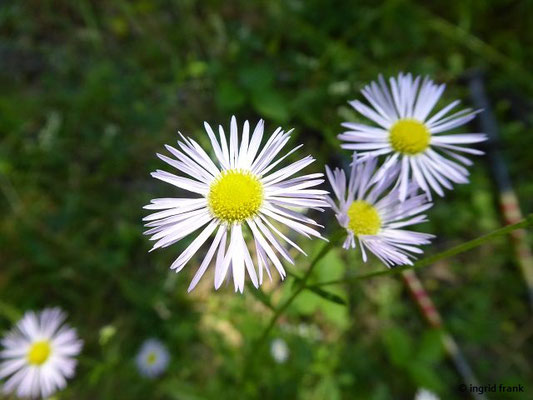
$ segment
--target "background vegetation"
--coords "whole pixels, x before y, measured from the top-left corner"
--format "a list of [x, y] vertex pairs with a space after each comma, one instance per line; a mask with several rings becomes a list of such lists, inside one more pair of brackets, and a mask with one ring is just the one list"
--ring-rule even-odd
[[[358, 89], [381, 73], [389, 76], [401, 71], [425, 74], [449, 84], [444, 100], [469, 97], [461, 78], [472, 67], [486, 70], [490, 95], [501, 130], [501, 144], [525, 213], [533, 210], [532, 106], [533, 6], [532, 1], [484, 0], [412, 2], [402, 0], [366, 1], [271, 0], [267, 1], [117, 0], [113, 1], [28, 0], [0, 2], [0, 332], [5, 332], [23, 311], [54, 305], [63, 306], [86, 343], [76, 377], [57, 399], [411, 399], [418, 386], [428, 387], [445, 399], [462, 398], [456, 389], [462, 381], [442, 350], [437, 333], [427, 328], [397, 275], [331, 288], [348, 301], [348, 307], [332, 303], [305, 291], [278, 322], [269, 339], [284, 338], [291, 352], [286, 363], [276, 364], [267, 347], [252, 347], [273, 314], [250, 289], [237, 296], [229, 286], [214, 293], [209, 275], [190, 296], [185, 292], [196, 266], [194, 261], [178, 276], [167, 269], [185, 243], [148, 255], [149, 243], [142, 233], [143, 205], [155, 197], [175, 195], [171, 187], [150, 179], [149, 172], [163, 166], [154, 154], [175, 141], [179, 130], [207, 145], [201, 122], [228, 124], [231, 113], [254, 121], [263, 116], [271, 132], [279, 125], [295, 128], [293, 143], [305, 143], [304, 151], [318, 158], [309, 171], [322, 171], [324, 164], [347, 165], [348, 155], [337, 146], [340, 121], [357, 118], [346, 102], [359, 96]], [[419, 273], [482, 383], [526, 384], [526, 394], [508, 396], [513, 399], [532, 397], [533, 318], [509, 240], [506, 236], [463, 255], [427, 267]], [[496, 188], [481, 158], [472, 169], [472, 183], [449, 193], [430, 212], [431, 222], [419, 228], [439, 237], [426, 251], [429, 255], [502, 226]], [[166, 375], [153, 381], [139, 378], [132, 359], [143, 340], [154, 335], [167, 343], [173, 357]], [[358, 253], [335, 250], [318, 265], [312, 279], [323, 280], [384, 269], [375, 260], [363, 266]], [[290, 277], [285, 284], [266, 284], [263, 290], [273, 305], [288, 295], [292, 287]], [[318, 242], [302, 242], [311, 255], [317, 253]], [[296, 270], [304, 271], [310, 260], [298, 256]], [[331, 234], [331, 214], [320, 216]], [[244, 358], [253, 357], [243, 378]]]

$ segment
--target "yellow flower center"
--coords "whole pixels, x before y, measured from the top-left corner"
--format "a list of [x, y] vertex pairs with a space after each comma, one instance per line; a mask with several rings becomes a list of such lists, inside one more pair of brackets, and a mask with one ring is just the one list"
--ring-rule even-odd
[[33, 343], [30, 348], [27, 354], [27, 359], [30, 364], [35, 365], [42, 365], [48, 359], [51, 352], [51, 347], [49, 341], [38, 341]]
[[414, 155], [422, 152], [428, 148], [430, 140], [430, 132], [424, 124], [414, 119], [401, 119], [394, 124], [390, 129], [389, 138], [390, 143], [393, 149], [397, 152], [409, 155]]
[[208, 196], [208, 201], [209, 207], [214, 216], [219, 219], [228, 223], [241, 222], [254, 215], [258, 212], [263, 200], [263, 186], [257, 177], [250, 172], [238, 170], [223, 171], [221, 176], [214, 182], [211, 185]]
[[355, 235], [373, 235], [377, 234], [381, 226], [381, 220], [376, 208], [371, 205], [367, 202], [363, 200], [355, 200], [350, 206], [347, 212], [349, 218], [348, 227]]
[[147, 362], [149, 365], [153, 365], [156, 362], [157, 358], [157, 354], [156, 356], [155, 352], [152, 352], [148, 354], [147, 358]]

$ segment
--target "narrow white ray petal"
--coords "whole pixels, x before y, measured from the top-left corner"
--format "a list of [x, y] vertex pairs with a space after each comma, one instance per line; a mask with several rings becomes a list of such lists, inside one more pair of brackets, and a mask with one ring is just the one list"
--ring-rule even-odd
[[452, 158], [454, 158], [460, 162], [464, 165], [469, 166], [473, 165], [473, 161], [461, 155], [445, 149], [441, 149], [442, 152]]
[[226, 234], [226, 229], [225, 225], [221, 225], [218, 230], [212, 242], [210, 247], [203, 260], [202, 263], [195, 274], [187, 290], [190, 293], [196, 286], [204, 274], [208, 267], [221, 241], [222, 236]]
[[418, 165], [418, 161], [419, 162], [417, 157], [410, 157], [410, 164], [415, 180], [420, 187], [427, 195], [429, 200], [431, 200], [431, 192]]
[[[342, 200], [345, 198], [344, 192], [345, 192], [346, 185], [339, 184], [338, 179], [335, 178], [332, 172], [329, 167], [329, 166], [326, 165], [326, 174], [330, 184], [337, 199]], [[344, 171], [342, 171], [342, 175], [344, 176], [344, 182], [346, 179], [344, 173]]]
[[348, 131], [337, 135], [337, 138], [342, 141], [353, 142], [360, 142], [379, 143], [383, 143], [388, 142], [388, 136], [389, 136], [388, 132], [384, 132], [379, 134], [374, 133], [362, 132]]
[[445, 131], [450, 130], [463, 125], [469, 122], [475, 118], [475, 116], [481, 111], [476, 111], [464, 116], [444, 123], [432, 125], [428, 127], [432, 135], [434, 135]]
[[248, 121], [244, 121], [243, 130], [240, 148], [238, 156], [237, 168], [242, 168], [249, 169], [251, 162], [249, 162], [247, 156], [248, 156], [249, 134], [250, 129]]
[[407, 196], [407, 186], [409, 182], [409, 161], [407, 156], [403, 156], [402, 159], [402, 166], [400, 178], [400, 200], [404, 201]]
[[[193, 171], [197, 174], [199, 174], [207, 180], [212, 179], [215, 174], [213, 174], [219, 170], [207, 167], [207, 169], [202, 163], [200, 159], [194, 160], [184, 153], [169, 145], [165, 145], [165, 148], [174, 156], [180, 161], [173, 164], [175, 167], [181, 170]], [[194, 177], [196, 175], [186, 172], [190, 175]]]
[[238, 151], [238, 129], [236, 120], [235, 116], [232, 116], [230, 124], [230, 162], [231, 168], [235, 168], [237, 163]]
[[[218, 289], [224, 280], [229, 266], [229, 259], [227, 262], [226, 256], [226, 242], [228, 230], [225, 230], [222, 237], [221, 242], [218, 249], [216, 261], [214, 285], [215, 289]], [[230, 245], [227, 251], [227, 253], [231, 253], [231, 240]]]
[[258, 157], [252, 166], [251, 171], [257, 174], [264, 170], [269, 164], [285, 146], [289, 142], [290, 136], [290, 131], [285, 134], [277, 141], [270, 146], [269, 146], [268, 150], [262, 157]]
[[426, 98], [423, 106], [419, 114], [420, 120], [424, 121], [432, 110], [442, 95], [445, 89], [445, 83], [440, 85], [433, 85], [430, 94]]
[[[272, 152], [272, 147], [277, 143], [279, 144], [280, 140], [283, 136], [283, 131], [279, 126], [272, 134], [268, 139], [262, 149], [254, 160], [251, 169], [255, 166], [262, 161], [267, 153]], [[262, 137], [262, 130], [261, 135]], [[253, 143], [253, 138], [252, 141]]]
[[254, 237], [255, 249], [256, 247], [256, 252], [259, 262], [259, 284], [262, 285], [263, 281], [263, 267], [266, 272], [271, 282], [272, 278], [270, 270], [269, 263], [267, 259], [267, 257], [259, 242]]
[[289, 209], [284, 207], [269, 203], [265, 203], [264, 208], [271, 211], [289, 218], [302, 222], [316, 226], [322, 226], [312, 219], [313, 218], [308, 217], [297, 211]]
[[373, 95], [373, 94], [368, 86], [364, 88], [361, 92], [365, 97], [368, 101], [380, 115], [384, 119], [389, 122], [392, 122], [392, 120], [389, 112], [386, 111], [386, 107], [383, 106]]
[[[5, 361], [0, 364], [0, 379], [3, 379], [19, 370], [27, 365], [27, 362], [24, 356], [23, 358], [18, 358], [11, 360]], [[26, 351], [22, 354], [25, 355]]]
[[424, 156], [419, 159], [419, 165], [427, 181], [434, 191], [442, 197], [445, 195], [439, 185], [440, 184], [448, 189], [451, 189], [451, 186], [447, 180], [441, 176], [439, 172], [434, 170], [431, 164], [427, 159], [428, 158]]
[[248, 150], [247, 158], [249, 165], [253, 163], [263, 137], [264, 127], [264, 121], [260, 120], [254, 129]]
[[247, 246], [245, 242], [243, 242], [243, 245], [244, 257], [246, 269], [254, 287], [258, 288], [260, 284], [258, 280], [257, 274], [249, 251]]
[[218, 160], [221, 166], [225, 169], [230, 169], [229, 159], [225, 156], [216, 138], [215, 134], [210, 125], [206, 122], [204, 122], [204, 126], [207, 133], [210, 139], [213, 149]]
[[291, 240], [274, 226], [268, 219], [263, 216], [263, 215], [259, 214], [260, 219], [265, 222], [269, 228], [273, 231], [280, 237], [303, 254], [307, 256], [307, 253], [306, 253], [295, 243]]
[[361, 114], [373, 121], [382, 127], [387, 129], [391, 126], [391, 122], [390, 122], [371, 109], [371, 108], [356, 100], [348, 103]]
[[451, 145], [447, 144], [437, 143], [434, 146], [448, 149], [466, 153], [468, 154], [477, 155], [481, 155], [485, 154], [484, 152], [476, 149], [468, 148], [460, 146]]
[[288, 261], [289, 263], [294, 264], [294, 261], [288, 252], [281, 245], [278, 241], [272, 234], [268, 228], [261, 222], [260, 218], [256, 218], [253, 220], [263, 234], [277, 251], [282, 255], [284, 259]]
[[433, 133], [432, 128], [464, 117], [481, 112], [481, 110], [474, 111], [472, 108], [466, 108], [455, 112], [451, 115], [443, 116], [441, 118], [433, 120], [431, 123], [427, 122], [426, 121], [426, 125]]
[[267, 209], [263, 209], [263, 213], [278, 221], [286, 225], [290, 228], [303, 235], [309, 238], [309, 235], [321, 238], [321, 236], [319, 232], [303, 224], [293, 220], [291, 220]]
[[268, 257], [272, 262], [278, 271], [279, 275], [284, 278], [286, 274], [284, 269], [281, 263], [276, 255], [272, 249], [268, 244], [259, 230], [256, 226], [255, 222], [252, 220], [247, 220], [247, 223], [251, 230], [255, 238], [261, 246], [261, 247], [265, 252]]
[[295, 162], [273, 173], [266, 177], [263, 177], [261, 180], [263, 184], [273, 184], [289, 177], [301, 170], [315, 161], [311, 156], [307, 156], [302, 159]]
[[294, 148], [283, 156], [277, 160], [273, 163], [272, 163], [267, 167], [262, 170], [258, 170], [257, 173], [259, 175], [265, 176], [266, 174], [274, 168], [287, 157], [300, 148], [304, 145], [302, 144]]
[[231, 242], [230, 246], [232, 250], [231, 259], [232, 257], [232, 270], [233, 278], [234, 282], [235, 292], [239, 291], [242, 293], [244, 288], [245, 274], [245, 270], [244, 251], [243, 247], [245, 247], [244, 239], [242, 233], [242, 227], [240, 224], [236, 224], [232, 227], [231, 238]]
[[143, 233], [146, 235], [155, 234], [149, 239], [153, 241], [157, 240], [167, 235], [178, 231], [184, 228], [194, 221], [198, 218], [203, 216], [207, 216], [208, 212], [206, 209], [202, 208], [197, 210], [187, 212], [183, 214], [158, 221], [156, 221], [146, 224], [146, 226], [155, 226], [156, 228], [151, 229]]
[[212, 221], [191, 243], [180, 255], [173, 263], [169, 269], [175, 269], [177, 273], [181, 270], [192, 257], [205, 242], [213, 232], [216, 228], [218, 224], [216, 221]]
[[[207, 200], [204, 198], [200, 198], [198, 199], [192, 199], [186, 204], [181, 204], [176, 207], [169, 208], [163, 211], [153, 213], [147, 216], [143, 217], [142, 221], [150, 221], [162, 219], [171, 216], [183, 214], [187, 212], [196, 210], [203, 207], [207, 207]], [[149, 209], [146, 205], [144, 208]]]
[[185, 142], [178, 141], [178, 145], [196, 162], [200, 164], [214, 176], [218, 175], [220, 171], [219, 170], [208, 155], [198, 143], [192, 139], [184, 136], [180, 133], [179, 133], [182, 138]]
[[151, 173], [151, 176], [155, 178], [171, 184], [182, 189], [195, 193], [203, 195], [207, 194], [208, 190], [208, 186], [204, 183], [199, 182], [188, 178], [180, 177], [162, 170], [158, 170], [155, 172]]
[[340, 125], [350, 130], [342, 134], [351, 135], [349, 134], [359, 135], [359, 134], [369, 140], [373, 139], [380, 140], [388, 136], [388, 130], [384, 129], [380, 127], [371, 126], [366, 124], [350, 122], [344, 122]]
[[[265, 189], [272, 190], [284, 189], [288, 189], [295, 190], [308, 188], [312, 187], [317, 186], [324, 182], [324, 179], [310, 179], [308, 174], [307, 176], [295, 178], [284, 181], [279, 182], [273, 185], [269, 185], [265, 186]], [[322, 177], [324, 174], [311, 174], [313, 175]]]
[[219, 135], [221, 147], [224, 159], [227, 159], [228, 161], [229, 168], [231, 168], [231, 162], [229, 152], [228, 145], [223, 127], [219, 124]]
[[430, 118], [426, 121], [426, 125], [430, 125], [441, 118], [458, 105], [460, 104], [460, 100], [456, 100], [451, 103], [436, 113]]
[[456, 134], [452, 135], [432, 136], [431, 139], [431, 144], [443, 143], [446, 144], [460, 144], [477, 143], [482, 142], [487, 140], [487, 136], [484, 134]]
[[186, 224], [177, 228], [172, 230], [172, 233], [168, 234], [161, 239], [155, 243], [150, 251], [152, 251], [158, 248], [162, 248], [167, 247], [175, 243], [203, 226], [208, 223], [212, 218], [208, 213], [199, 217], [195, 221], [190, 221]]

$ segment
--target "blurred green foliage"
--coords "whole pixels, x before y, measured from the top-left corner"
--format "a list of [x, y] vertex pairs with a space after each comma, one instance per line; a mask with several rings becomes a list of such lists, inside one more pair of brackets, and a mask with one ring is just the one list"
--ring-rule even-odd
[[[56, 399], [383, 399], [411, 399], [418, 386], [428, 387], [445, 399], [458, 398], [459, 377], [439, 346], [438, 333], [427, 329], [397, 276], [330, 289], [349, 305], [331, 303], [311, 292], [304, 292], [281, 319], [272, 337], [283, 337], [291, 352], [286, 364], [276, 364], [266, 348], [252, 348], [272, 313], [267, 306], [289, 296], [292, 278], [282, 286], [267, 284], [262, 302], [248, 289], [238, 296], [228, 287], [214, 293], [209, 275], [192, 295], [185, 294], [197, 261], [177, 276], [167, 268], [186, 243], [148, 255], [149, 244], [142, 234], [143, 207], [151, 198], [175, 195], [171, 187], [153, 181], [148, 173], [162, 165], [153, 154], [176, 140], [178, 130], [208, 145], [201, 121], [227, 125], [233, 112], [242, 120], [264, 117], [271, 132], [278, 124], [295, 129], [293, 143], [304, 143], [304, 151], [318, 158], [311, 171], [323, 171], [323, 164], [347, 165], [348, 155], [337, 146], [341, 120], [358, 119], [346, 102], [359, 96], [358, 89], [381, 73], [389, 75], [402, 71], [425, 74], [450, 84], [445, 99], [469, 98], [459, 78], [473, 67], [487, 70], [489, 92], [501, 127], [502, 143], [524, 211], [533, 210], [532, 106], [533, 72], [532, 2], [528, 1], [494, 0], [412, 2], [403, 0], [345, 2], [312, 0], [232, 1], [155, 0], [107, 1], [32, 0], [0, 3], [0, 204], [4, 214], [0, 221], [0, 330], [5, 331], [24, 310], [62, 305], [86, 343], [75, 380]], [[502, 239], [422, 271], [423, 280], [483, 384], [532, 382], [533, 328], [523, 284], [507, 239]], [[437, 200], [423, 229], [439, 235], [429, 254], [501, 226], [494, 186], [482, 160], [472, 169], [472, 182]], [[143, 339], [156, 335], [168, 345], [172, 355], [171, 367], [162, 378], [152, 381], [139, 378], [132, 361]], [[376, 261], [363, 266], [357, 253], [330, 252], [313, 273], [312, 281], [335, 279], [350, 273], [383, 269]], [[295, 269], [303, 273], [309, 261], [299, 255]], [[254, 361], [243, 378], [244, 358], [252, 353]], [[312, 256], [316, 242], [304, 242], [302, 247]], [[319, 218], [332, 231], [330, 213]], [[532, 386], [524, 396], [513, 394], [512, 399], [531, 398]]]

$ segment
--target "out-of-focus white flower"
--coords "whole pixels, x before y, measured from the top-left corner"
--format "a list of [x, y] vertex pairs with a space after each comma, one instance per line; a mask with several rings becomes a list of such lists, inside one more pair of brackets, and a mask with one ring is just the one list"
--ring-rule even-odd
[[[195, 197], [154, 199], [144, 208], [158, 211], [144, 218], [149, 229], [145, 234], [152, 235], [151, 240], [157, 241], [151, 250], [169, 246], [203, 227], [202, 231], [170, 266], [177, 272], [181, 271], [203, 244], [215, 233], [214, 238], [188, 289], [192, 290], [206, 271], [216, 253], [214, 285], [217, 290], [226, 277], [233, 277], [235, 291], [243, 292], [246, 271], [256, 288], [263, 282], [263, 269], [270, 276], [270, 262], [274, 265], [282, 279], [287, 275], [276, 252], [292, 264], [293, 259], [279, 241], [284, 241], [303, 253], [300, 248], [271, 223], [276, 221], [307, 237], [313, 236], [321, 238], [321, 234], [309, 226], [320, 226], [313, 220], [300, 213], [297, 208], [321, 209], [329, 206], [324, 198], [327, 192], [311, 188], [323, 182], [323, 174], [317, 173], [290, 178], [313, 162], [313, 158], [308, 156], [280, 169], [275, 170], [279, 163], [301, 146], [295, 148], [280, 158], [275, 159], [289, 141], [291, 131], [285, 133], [280, 127], [270, 136], [261, 149], [264, 127], [263, 120], [259, 121], [251, 136], [248, 120], [244, 124], [239, 145], [237, 121], [232, 117], [230, 130], [229, 147], [223, 128], [219, 126], [220, 143], [208, 123], [204, 124], [217, 160], [216, 165], [198, 143], [191, 139], [183, 137], [178, 143], [181, 151], [171, 146], [165, 146], [176, 159], [158, 154], [159, 158], [190, 177], [184, 177], [158, 170], [152, 176], [198, 196]], [[244, 238], [246, 225], [252, 233], [258, 267], [253, 260]]]
[[14, 393], [19, 397], [45, 398], [51, 395], [59, 389], [63, 389], [67, 384], [66, 379], [73, 377], [77, 361], [73, 357], [79, 354], [82, 348], [82, 342], [78, 337], [76, 331], [68, 325], [63, 323], [66, 318], [66, 314], [58, 308], [50, 308], [37, 313], [30, 311], [26, 312], [23, 317], [16, 325], [1, 341], [3, 349], [0, 353], [0, 378], [8, 378], [3, 386], [4, 393]]
[[332, 172], [326, 165], [326, 172], [337, 201], [327, 197], [340, 225], [346, 229], [348, 235], [343, 245], [344, 249], [355, 248], [357, 239], [365, 263], [367, 259], [365, 248], [369, 250], [388, 266], [407, 264], [412, 264], [413, 253], [422, 253], [418, 246], [428, 244], [433, 235], [406, 230], [400, 228], [426, 221], [426, 215], [420, 214], [432, 206], [424, 195], [416, 195], [417, 185], [413, 183], [409, 185], [407, 191], [408, 199], [402, 202], [397, 194], [400, 189], [396, 186], [388, 191], [398, 175], [398, 166], [391, 166], [382, 177], [378, 179], [375, 172], [377, 162], [376, 158], [369, 156], [360, 158], [354, 153], [349, 181], [347, 181], [344, 171], [337, 168]]
[[281, 364], [286, 362], [289, 356], [290, 352], [288, 346], [284, 340], [280, 338], [276, 338], [271, 342], [270, 351], [273, 358], [277, 363]]
[[149, 378], [153, 378], [162, 374], [166, 369], [170, 360], [170, 356], [166, 347], [158, 339], [147, 339], [142, 345], [136, 357], [136, 364], [140, 374]]
[[357, 100], [350, 103], [357, 111], [377, 125], [346, 122], [342, 124], [347, 130], [338, 136], [343, 142], [343, 148], [374, 156], [389, 155], [383, 166], [383, 170], [394, 164], [401, 165], [401, 172], [398, 177], [400, 199], [405, 200], [408, 195], [409, 182], [415, 181], [431, 200], [431, 190], [443, 197], [443, 188], [452, 189], [451, 182], [459, 184], [468, 183], [468, 172], [465, 166], [470, 166], [472, 161], [460, 154], [480, 155], [484, 152], [464, 146], [486, 140], [486, 135], [481, 133], [449, 134], [443, 133], [470, 122], [480, 110], [464, 109], [458, 112], [448, 115], [461, 101], [454, 101], [431, 116], [430, 114], [443, 93], [445, 85], [438, 85], [426, 77], [422, 81], [420, 76], [413, 78], [411, 74], [404, 75], [400, 73], [397, 78], [390, 78], [390, 90], [383, 77], [379, 76], [378, 82], [372, 82], [363, 88], [362, 93], [371, 105], [368, 106]]
[[417, 392], [414, 400], [439, 400], [439, 397], [432, 392], [426, 389], [422, 388], [419, 388]]

